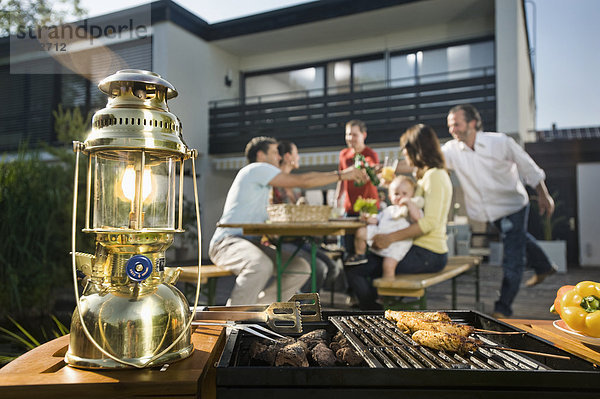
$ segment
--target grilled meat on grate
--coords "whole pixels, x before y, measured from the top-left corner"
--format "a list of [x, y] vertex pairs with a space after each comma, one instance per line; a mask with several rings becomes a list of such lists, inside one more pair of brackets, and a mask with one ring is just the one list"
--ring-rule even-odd
[[483, 345], [482, 341], [475, 339], [448, 333], [432, 331], [419, 330], [412, 334], [412, 339], [419, 344], [433, 349], [449, 351], [464, 354], [468, 352], [477, 350], [479, 346]]
[[441, 312], [423, 312], [415, 311], [411, 312], [405, 311], [401, 311], [385, 310], [385, 319], [393, 321], [399, 321], [404, 318], [409, 317], [414, 319], [418, 319], [426, 321], [435, 322], [437, 321], [442, 322], [450, 322], [451, 320], [447, 313]]
[[414, 319], [407, 317], [401, 319], [397, 322], [397, 326], [401, 331], [406, 332], [413, 333], [420, 330], [439, 332], [443, 332], [449, 334], [455, 334], [461, 336], [467, 337], [474, 332], [474, 328], [470, 326], [448, 322], [429, 322], [417, 319]]

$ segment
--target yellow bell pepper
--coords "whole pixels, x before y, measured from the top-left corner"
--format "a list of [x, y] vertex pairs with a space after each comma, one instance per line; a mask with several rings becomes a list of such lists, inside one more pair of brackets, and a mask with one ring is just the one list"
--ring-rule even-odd
[[584, 335], [592, 337], [600, 337], [600, 283], [588, 281], [582, 281], [570, 290], [562, 288], [558, 291], [557, 299], [554, 307], [564, 322], [572, 329]]
[[563, 286], [557, 291], [557, 295], [555, 299], [553, 304], [550, 309], [550, 312], [555, 313], [559, 313], [557, 314], [561, 315], [562, 307], [562, 303], [561, 305], [562, 298], [566, 292], [567, 292], [574, 289], [576, 287], [573, 285], [564, 285], [566, 286]]

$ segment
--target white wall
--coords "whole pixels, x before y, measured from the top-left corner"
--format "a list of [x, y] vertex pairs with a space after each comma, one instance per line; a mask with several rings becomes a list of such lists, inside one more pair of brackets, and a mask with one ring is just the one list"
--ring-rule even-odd
[[579, 258], [581, 266], [596, 266], [600, 265], [600, 242], [598, 238], [600, 235], [600, 226], [597, 217], [589, 217], [598, 214], [598, 206], [597, 201], [600, 196], [600, 163], [579, 163], [577, 166], [577, 194], [578, 204], [577, 204], [579, 244]]
[[471, 38], [492, 34], [494, 30], [493, 21], [483, 18], [460, 21], [450, 21], [446, 23], [433, 26], [423, 24], [422, 28], [403, 30], [400, 25], [397, 32], [391, 32], [385, 35], [374, 36], [362, 39], [326, 45], [298, 48], [277, 52], [240, 58], [240, 69], [247, 72], [284, 66], [338, 58], [343, 58], [388, 50], [392, 51]]
[[518, 133], [522, 142], [531, 140], [531, 134], [527, 132], [535, 127], [535, 98], [532, 78], [529, 61], [526, 31], [522, 6], [522, 0], [496, 0], [496, 54], [497, 66], [496, 70], [497, 110], [497, 122], [499, 131], [507, 133]]
[[[201, 208], [202, 250], [203, 257], [207, 257], [208, 245], [214, 231], [216, 223], [221, 214], [227, 191], [235, 174], [231, 171], [216, 171], [211, 163], [208, 153], [209, 101], [221, 98], [233, 98], [238, 96], [239, 83], [237, 78], [239, 71], [237, 58], [205, 42], [198, 37], [169, 22], [154, 25], [153, 48], [153, 70], [172, 83], [179, 92], [179, 96], [169, 101], [169, 108], [182, 122], [184, 139], [190, 148], [198, 149], [200, 155], [196, 161], [196, 171], [199, 176], [198, 184], [199, 198]], [[189, 177], [185, 183], [185, 198], [194, 199], [192, 181]], [[224, 84], [224, 77], [229, 69], [234, 80], [230, 88]]]

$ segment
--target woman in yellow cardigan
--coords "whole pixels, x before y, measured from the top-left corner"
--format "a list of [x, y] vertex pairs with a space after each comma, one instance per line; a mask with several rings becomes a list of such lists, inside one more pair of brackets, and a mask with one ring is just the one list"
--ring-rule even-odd
[[359, 307], [364, 310], [382, 309], [376, 301], [378, 293], [372, 283], [372, 279], [402, 273], [429, 273], [441, 271], [447, 263], [446, 225], [452, 197], [452, 185], [445, 167], [445, 163], [435, 131], [427, 125], [419, 124], [408, 129], [400, 139], [400, 147], [410, 166], [416, 168], [417, 188], [415, 194], [425, 198], [424, 217], [404, 229], [387, 234], [376, 235], [373, 239], [373, 248], [387, 248], [391, 243], [402, 240], [413, 239], [413, 245], [404, 258], [396, 265], [395, 270], [383, 270], [382, 257], [370, 252], [366, 264], [346, 268], [348, 282], [359, 302]]

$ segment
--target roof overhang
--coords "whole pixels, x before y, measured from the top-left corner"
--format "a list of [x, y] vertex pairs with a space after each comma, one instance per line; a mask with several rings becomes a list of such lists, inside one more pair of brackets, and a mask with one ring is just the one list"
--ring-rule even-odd
[[[253, 56], [265, 53], [271, 53], [288, 49], [318, 46], [364, 39], [418, 28], [422, 25], [449, 25], [477, 18], [494, 18], [494, 0], [425, 0], [415, 1], [393, 1], [384, 7], [380, 4], [380, 8], [361, 11], [353, 14], [349, 14], [287, 25], [268, 24], [267, 20], [277, 18], [285, 20], [287, 16], [294, 17], [294, 8], [312, 6], [314, 3], [279, 10], [272, 12], [212, 25], [211, 43], [228, 52], [237, 56]], [[319, 8], [315, 5], [310, 11], [319, 14]], [[225, 37], [229, 32], [237, 32], [236, 35]], [[246, 31], [241, 30], [240, 26], [246, 25]], [[355, 2], [345, 2], [351, 4]]]
[[[152, 3], [91, 18], [87, 20], [91, 24], [102, 25], [128, 18], [137, 13], [146, 13], [151, 10], [151, 24], [169, 21], [197, 36], [237, 56], [258, 55], [264, 53], [270, 53], [291, 48], [299, 48], [368, 38], [405, 30], [417, 28], [421, 25], [450, 24], [475, 18], [488, 17], [494, 18], [494, 0], [328, 0], [316, 1], [245, 17], [213, 24], [209, 24], [201, 18], [171, 0], [159, 0]], [[9, 37], [0, 38], [0, 54], [8, 54]], [[72, 22], [77, 25], [83, 21]]]

